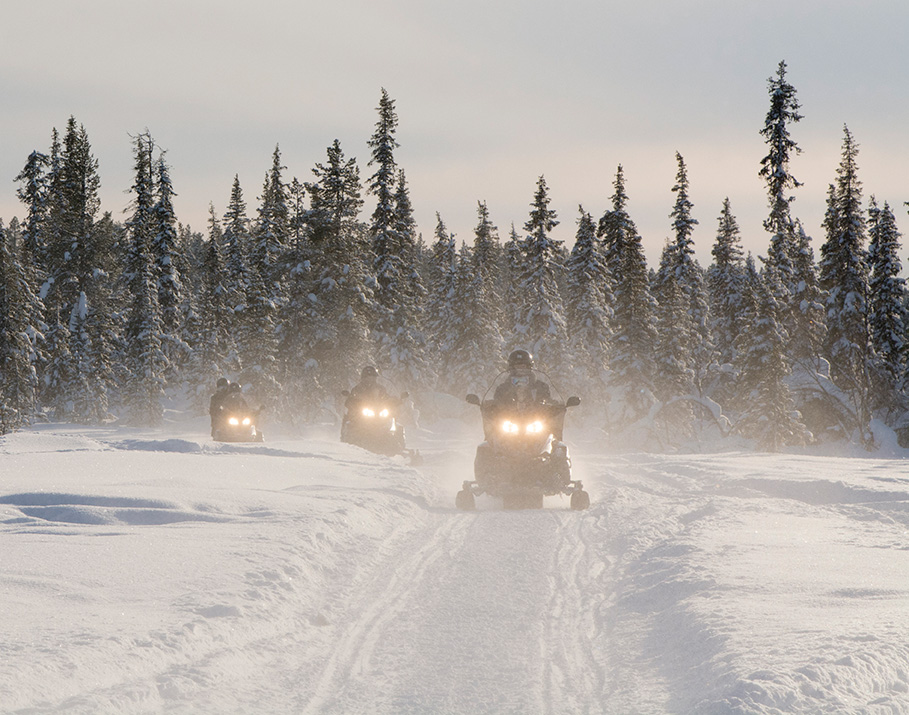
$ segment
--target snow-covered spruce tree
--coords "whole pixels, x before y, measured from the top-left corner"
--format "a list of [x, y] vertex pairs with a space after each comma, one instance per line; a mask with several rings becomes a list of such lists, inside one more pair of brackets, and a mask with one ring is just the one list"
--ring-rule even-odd
[[84, 347], [81, 351], [73, 347], [73, 354], [80, 357], [80, 376], [85, 386], [80, 399], [75, 399], [75, 415], [88, 424], [97, 424], [111, 418], [109, 406], [115, 395], [117, 384], [117, 364], [122, 346], [123, 320], [116, 298], [116, 274], [122, 264], [122, 226], [115, 222], [108, 211], [93, 225], [92, 238], [97, 265], [80, 304], [80, 311], [84, 309], [84, 314], [80, 315], [81, 331], [75, 330], [75, 324], [71, 321], [72, 341], [79, 340]]
[[[504, 342], [505, 353], [522, 347], [516, 328], [519, 318], [521, 304], [519, 286], [519, 277], [523, 273], [524, 251], [523, 246], [525, 239], [521, 238], [512, 223], [509, 234], [509, 239], [504, 243], [498, 281], [496, 282], [497, 290], [502, 297], [502, 319], [501, 323]], [[501, 357], [501, 365], [505, 364], [504, 356]]]
[[386, 348], [397, 331], [395, 315], [405, 273], [399, 238], [395, 231], [395, 195], [397, 170], [393, 151], [399, 146], [394, 137], [399, 123], [393, 101], [383, 87], [378, 108], [379, 117], [374, 133], [367, 145], [371, 148], [371, 157], [368, 166], [375, 166], [375, 173], [367, 180], [367, 193], [376, 197], [376, 205], [369, 223], [369, 234], [374, 255], [373, 268], [376, 278], [376, 321], [371, 330], [382, 360], [387, 360]]
[[203, 279], [202, 268], [209, 243], [200, 232], [194, 231], [192, 227], [178, 222], [175, 260], [177, 273], [182, 281], [182, 302], [178, 309], [180, 320], [180, 331], [178, 338], [186, 348], [182, 363], [179, 367], [179, 377], [191, 392], [195, 388], [196, 380], [194, 375], [195, 367], [194, 353], [201, 338], [202, 317], [200, 310], [201, 297], [203, 293]]
[[280, 385], [277, 380], [278, 312], [278, 298], [273, 291], [273, 285], [267, 278], [270, 269], [262, 243], [257, 243], [251, 255], [243, 310], [237, 328], [238, 341], [240, 349], [243, 382], [252, 384], [252, 390], [261, 404], [273, 404], [280, 392]]
[[48, 368], [44, 376], [45, 394], [57, 418], [75, 418], [89, 423], [107, 417], [109, 392], [112, 387], [112, 330], [108, 324], [110, 317], [110, 247], [96, 229], [96, 216], [100, 207], [98, 165], [92, 154], [86, 131], [70, 117], [60, 151], [52, 148], [52, 166], [58, 166], [50, 184], [48, 223], [48, 281], [45, 297], [48, 319]]
[[574, 388], [582, 387], [589, 393], [602, 399], [605, 389], [611, 333], [612, 305], [611, 277], [606, 266], [601, 244], [596, 238], [596, 225], [591, 215], [580, 206], [575, 242], [566, 265], [568, 275], [565, 296], [565, 302], [570, 351], [575, 367]]
[[[790, 213], [790, 204], [794, 198], [788, 193], [802, 184], [790, 173], [790, 159], [801, 151], [790, 135], [790, 125], [801, 120], [795, 88], [786, 80], [786, 62], [780, 61], [776, 75], [768, 79], [770, 106], [761, 133], [768, 147], [768, 153], [761, 161], [760, 176], [765, 180], [769, 197], [770, 213], [763, 226], [771, 235], [767, 259], [780, 279], [780, 295], [776, 296], [781, 310], [791, 314], [796, 308], [792, 301], [796, 286], [794, 263], [797, 250], [795, 233]], [[789, 324], [789, 314], [785, 320]]]
[[628, 236], [636, 234], [636, 229], [627, 212], [628, 197], [626, 192], [623, 167], [619, 165], [617, 169], [616, 177], [613, 183], [614, 193], [611, 199], [613, 210], [607, 210], [598, 222], [597, 237], [602, 241], [607, 268], [613, 280], [617, 280], [617, 275]]
[[742, 331], [742, 312], [744, 269], [743, 251], [741, 245], [740, 229], [736, 219], [732, 212], [728, 196], [723, 202], [721, 213], [718, 219], [718, 228], [716, 238], [712, 251], [713, 261], [707, 272], [707, 285], [710, 302], [710, 323], [713, 342], [718, 354], [718, 361], [722, 364], [732, 364], [735, 359], [735, 341]]
[[825, 220], [826, 240], [821, 250], [820, 286], [826, 292], [827, 326], [825, 353], [830, 362], [832, 379], [849, 397], [860, 432], [860, 440], [867, 446], [872, 445], [868, 426], [871, 416], [869, 362], [871, 355], [870, 331], [867, 318], [868, 270], [865, 248], [866, 224], [861, 205], [861, 183], [858, 178], [857, 156], [858, 146], [848, 128], [844, 128], [843, 156], [837, 171], [837, 179], [830, 192]]
[[445, 369], [450, 392], [459, 397], [471, 392], [482, 394], [499, 370], [503, 351], [500, 325], [504, 315], [500, 277], [504, 253], [498, 241], [497, 228], [491, 223], [485, 202], [478, 202], [478, 219], [472, 248], [465, 243], [458, 252], [455, 271], [454, 294], [452, 300], [453, 329], [450, 348], [446, 356]]
[[286, 298], [280, 310], [277, 348], [277, 375], [282, 388], [273, 409], [283, 421], [296, 425], [318, 421], [329, 394], [321, 382], [329, 377], [331, 365], [330, 351], [336, 343], [336, 335], [327, 315], [328, 309], [323, 296], [331, 282], [318, 280], [324, 270], [323, 246], [317, 247], [306, 238], [296, 242], [285, 256], [289, 267], [286, 279]]
[[253, 251], [273, 300], [279, 305], [283, 297], [282, 283], [288, 267], [285, 263], [285, 257], [291, 241], [289, 191], [281, 173], [287, 167], [282, 166], [280, 150], [276, 145], [272, 159], [272, 166], [266, 174], [259, 208], [255, 234], [255, 245]]
[[152, 243], [157, 226], [154, 214], [153, 146], [150, 136], [146, 133], [135, 137], [135, 169], [133, 211], [127, 222], [127, 253], [124, 273], [125, 293], [128, 297], [128, 314], [124, 337], [125, 343], [125, 366], [128, 377], [121, 389], [128, 411], [128, 419], [132, 424], [150, 426], [159, 425], [162, 419], [165, 375], [168, 365], [164, 349], [164, 326], [159, 300], [157, 268], [152, 250]]
[[285, 302], [285, 283], [284, 276], [287, 272], [287, 254], [289, 239], [287, 188], [282, 178], [280, 151], [276, 146], [273, 155], [272, 167], [266, 174], [256, 223], [248, 256], [248, 266], [244, 308], [238, 326], [238, 332], [244, 381], [253, 383], [253, 392], [262, 404], [273, 405], [278, 399], [282, 389], [278, 380], [280, 369], [277, 357], [280, 325], [279, 311]]
[[560, 240], [552, 238], [551, 231], [558, 223], [556, 212], [549, 208], [550, 200], [545, 178], [541, 175], [538, 180], [529, 218], [523, 226], [528, 235], [523, 243], [522, 271], [518, 277], [519, 312], [515, 328], [515, 337], [518, 343], [533, 354], [539, 367], [555, 375], [568, 373], [570, 367], [566, 325], [558, 283], [558, 274], [565, 269], [559, 255]]
[[693, 205], [689, 197], [689, 182], [684, 158], [677, 152], [676, 157], [678, 167], [675, 184], [671, 190], [677, 195], [671, 216], [674, 236], [670, 253], [667, 257], [672, 272], [684, 299], [687, 318], [690, 322], [688, 353], [690, 357], [689, 367], [692, 372], [693, 384], [702, 395], [706, 390], [711, 370], [716, 361], [716, 352], [710, 338], [708, 300], [704, 282], [704, 273], [694, 256], [693, 229], [699, 223], [691, 214]]
[[[58, 130], [53, 128], [48, 163], [46, 203], [44, 261], [45, 281], [38, 293], [45, 304], [45, 351], [43, 363], [39, 363], [39, 392], [42, 405], [50, 409], [54, 418], [60, 419], [72, 413], [72, 405], [67, 400], [70, 382], [75, 373], [70, 348], [69, 316], [75, 299], [72, 289], [74, 281], [71, 259], [64, 231], [66, 211], [66, 199], [63, 187], [63, 149]], [[97, 196], [97, 181], [92, 185]], [[69, 123], [74, 124], [74, 118], [70, 117]]]
[[678, 243], [667, 241], [662, 253], [660, 265], [652, 283], [652, 291], [659, 307], [656, 324], [658, 339], [655, 357], [656, 371], [654, 384], [656, 397], [664, 403], [678, 397], [694, 394], [695, 376], [693, 349], [695, 324], [690, 311], [688, 298], [682, 286], [679, 257], [680, 247]]
[[49, 159], [47, 155], [34, 150], [29, 156], [25, 165], [14, 181], [21, 183], [16, 195], [26, 207], [26, 216], [22, 229], [22, 254], [26, 264], [23, 268], [29, 281], [32, 291], [38, 293], [47, 277], [47, 240], [46, 236], [48, 207]]
[[373, 362], [369, 330], [373, 312], [373, 298], [370, 244], [358, 216], [363, 205], [359, 168], [354, 158], [346, 159], [338, 139], [327, 150], [327, 161], [312, 168], [315, 181], [305, 185], [310, 197], [308, 220], [311, 242], [301, 243], [294, 264], [288, 309], [301, 321], [298, 330], [291, 319], [284, 319], [285, 333], [281, 348], [290, 392], [298, 391], [296, 402], [306, 414], [313, 414], [327, 398], [330, 405], [356, 380], [363, 365]]
[[308, 231], [309, 210], [306, 204], [306, 185], [295, 177], [290, 182], [287, 199], [288, 207], [288, 248], [291, 256], [303, 241], [309, 240]]
[[424, 355], [425, 341], [422, 331], [422, 302], [426, 296], [417, 269], [417, 237], [405, 174], [397, 168], [393, 151], [398, 145], [394, 138], [398, 122], [393, 102], [383, 88], [378, 110], [379, 120], [369, 144], [372, 154], [369, 164], [377, 169], [367, 182], [367, 191], [376, 197], [377, 203], [369, 225], [374, 258], [373, 268], [376, 276], [376, 315], [372, 330], [379, 361], [387, 376], [400, 382], [403, 389], [421, 389], [431, 385], [434, 378]]
[[825, 319], [824, 296], [820, 288], [818, 273], [810, 238], [799, 221], [793, 223], [796, 238], [796, 252], [793, 258], [795, 284], [792, 303], [793, 307], [789, 329], [790, 338], [789, 351], [796, 365], [811, 370], [818, 370], [825, 333]]
[[238, 176], [235, 175], [227, 208], [222, 219], [222, 227], [224, 240], [225, 282], [228, 304], [234, 312], [235, 328], [242, 320], [242, 313], [245, 307], [246, 294], [249, 282], [249, 254], [251, 247], [249, 220], [246, 213], [246, 205]]
[[[29, 288], [29, 294], [39, 301], [42, 289], [47, 279], [47, 228], [50, 157], [34, 150], [30, 155], [25, 166], [15, 180], [21, 184], [16, 194], [26, 207], [26, 217], [22, 226], [21, 241], [22, 245], [18, 254]], [[35, 332], [31, 336], [34, 355], [34, 368], [40, 376], [47, 362], [45, 338], [46, 325], [44, 305], [42, 301], [28, 309]]]
[[207, 409], [210, 395], [218, 378], [234, 372], [239, 366], [232, 329], [232, 311], [228, 303], [228, 295], [224, 283], [225, 277], [223, 253], [223, 233], [213, 205], [209, 206], [209, 234], [204, 261], [200, 267], [203, 280], [203, 287], [199, 302], [200, 332], [192, 356], [192, 378], [195, 407], [201, 411]]
[[599, 220], [598, 233], [604, 243], [608, 268], [614, 280], [614, 296], [613, 335], [611, 357], [611, 391], [613, 395], [610, 406], [609, 427], [619, 430], [646, 415], [654, 401], [655, 355], [658, 338], [656, 328], [656, 304], [650, 291], [648, 270], [640, 236], [626, 209], [627, 199], [622, 168], [619, 166], [614, 184], [615, 190], [612, 200], [612, 208]]
[[491, 221], [489, 211], [485, 201], [478, 201], [477, 210], [478, 221], [474, 231], [474, 238], [472, 256], [473, 265], [476, 269], [484, 274], [484, 280], [490, 283], [496, 279], [502, 257], [502, 248], [499, 243], [498, 228]]
[[502, 339], [499, 329], [500, 310], [497, 304], [497, 295], [492, 291], [484, 272], [477, 264], [476, 248], [465, 244], [459, 249], [456, 271], [455, 293], [452, 301], [454, 308], [454, 323], [452, 345], [448, 360], [448, 375], [452, 393], [459, 397], [472, 393], [482, 394], [489, 387], [499, 370], [503, 360]]
[[482, 352], [486, 357], [497, 362], [501, 356], [501, 328], [507, 311], [505, 296], [512, 286], [503, 284], [506, 267], [506, 258], [504, 249], [499, 239], [498, 227], [492, 223], [486, 201], [478, 201], [477, 208], [478, 221], [474, 231], [474, 239], [471, 257], [473, 268], [483, 274], [477, 277], [481, 280], [482, 293], [486, 295], [487, 309], [491, 311], [488, 318], [495, 326], [495, 344], [485, 348]]
[[35, 346], [41, 327], [40, 320], [43, 306], [33, 291], [22, 257], [23, 247], [16, 248], [0, 220], [0, 435], [12, 431], [30, 423], [38, 411], [38, 382]]
[[901, 263], [899, 257], [901, 235], [897, 228], [894, 215], [888, 203], [880, 209], [872, 196], [869, 211], [869, 246], [868, 259], [870, 271], [869, 290], [869, 328], [874, 357], [874, 408], [902, 413], [906, 408], [906, 374], [909, 361], [909, 315], [906, 304], [908, 296], [905, 279], [901, 277]]
[[180, 268], [180, 255], [181, 251], [173, 202], [175, 194], [170, 176], [170, 169], [162, 151], [154, 163], [155, 179], [155, 200], [151, 210], [151, 248], [155, 263], [158, 298], [161, 314], [165, 355], [169, 364], [168, 380], [179, 381], [181, 368], [188, 362], [190, 355], [189, 345], [183, 340], [183, 326], [186, 318], [187, 300]]
[[769, 271], [766, 280], [758, 280], [751, 263], [750, 268], [754, 318], [740, 338], [738, 347], [740, 404], [744, 410], [735, 425], [735, 430], [744, 436], [755, 440], [760, 448], [769, 451], [779, 451], [783, 446], [805, 444], [811, 437], [795, 409], [792, 397], [786, 382], [790, 369], [784, 351], [786, 336], [778, 321], [778, 307], [774, 297], [776, 290], [766, 282], [777, 280], [773, 271]]
[[411, 201], [404, 171], [400, 169], [395, 198], [395, 213], [394, 232], [399, 242], [403, 280], [400, 287], [403, 292], [398, 299], [393, 324], [395, 328], [394, 333], [386, 332], [392, 339], [387, 343], [390, 350], [385, 353], [389, 358], [390, 377], [399, 379], [407, 389], [427, 389], [435, 383], [435, 372], [427, 354], [428, 347], [424, 329], [426, 289], [419, 271], [418, 239]]
[[487, 369], [501, 358], [503, 348], [502, 341], [502, 326], [505, 315], [506, 307], [501, 288], [507, 262], [504, 248], [500, 243], [497, 226], [491, 222], [486, 201], [478, 201], [477, 213], [478, 221], [474, 231], [474, 241], [471, 253], [471, 268], [477, 275], [477, 295], [483, 306], [477, 305], [477, 319], [487, 327], [480, 331], [484, 337], [480, 338], [477, 360], [487, 365]]
[[435, 241], [430, 252], [427, 280], [426, 331], [428, 342], [432, 347], [429, 357], [438, 368], [438, 388], [456, 395], [459, 387], [452, 383], [452, 368], [456, 367], [455, 358], [452, 353], [455, 341], [456, 287], [458, 276], [458, 253], [454, 234], [449, 232], [438, 211], [436, 215]]

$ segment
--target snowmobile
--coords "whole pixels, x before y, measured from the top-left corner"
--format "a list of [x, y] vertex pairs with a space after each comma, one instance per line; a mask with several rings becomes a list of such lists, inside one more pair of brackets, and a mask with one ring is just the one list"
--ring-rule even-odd
[[260, 410], [229, 410], [220, 423], [214, 428], [213, 437], [215, 441], [228, 442], [264, 442], [264, 436], [257, 426], [257, 420]]
[[[485, 494], [501, 498], [505, 509], [542, 509], [544, 497], [559, 494], [570, 495], [570, 509], [583, 510], [589, 507], [590, 499], [581, 482], [571, 479], [571, 464], [567, 446], [562, 440], [563, 424], [567, 409], [581, 404], [579, 397], [570, 397], [564, 403], [554, 390], [542, 401], [526, 401], [518, 399], [495, 399], [503, 383], [507, 394], [508, 381], [518, 381], [509, 373], [501, 373], [481, 400], [476, 394], [467, 395], [467, 402], [480, 407], [485, 439], [477, 448], [474, 466], [474, 481], [465, 481], [456, 498], [456, 507], [466, 510], [475, 509], [475, 496]], [[549, 381], [543, 373], [534, 370], [531, 379]]]
[[[397, 397], [393, 397], [397, 392], [388, 381], [383, 380], [382, 397], [352, 401], [348, 398], [347, 411], [342, 420], [340, 437], [342, 442], [353, 444], [378, 454], [393, 456], [400, 454], [407, 454], [413, 463], [420, 458], [417, 451], [405, 448], [405, 427], [397, 420], [401, 403], [409, 396], [406, 392]], [[351, 392], [346, 390], [341, 393], [347, 398], [351, 397]]]

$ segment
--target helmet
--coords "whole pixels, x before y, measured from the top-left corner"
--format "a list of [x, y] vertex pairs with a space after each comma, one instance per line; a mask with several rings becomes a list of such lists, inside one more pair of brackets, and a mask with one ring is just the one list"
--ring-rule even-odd
[[525, 367], [533, 370], [534, 364], [533, 356], [527, 350], [519, 349], [511, 352], [508, 358], [508, 369], [514, 369], [520, 367]]
[[229, 387], [231, 383], [226, 377], [222, 377], [217, 380], [216, 386], [218, 390], [223, 389]]
[[361, 375], [361, 379], [372, 378], [378, 378], [378, 370], [373, 366], [366, 366], [362, 368]]

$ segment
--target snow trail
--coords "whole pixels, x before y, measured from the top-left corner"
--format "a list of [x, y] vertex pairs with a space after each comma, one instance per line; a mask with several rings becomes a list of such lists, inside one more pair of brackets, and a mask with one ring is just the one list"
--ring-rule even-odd
[[[586, 637], [578, 570], [586, 549], [576, 538], [578, 514], [545, 511], [516, 513], [489, 511], [472, 514], [440, 513], [429, 530], [411, 535], [376, 582], [365, 585], [352, 609], [351, 620], [331, 656], [314, 695], [306, 704], [305, 713], [540, 712], [584, 712], [603, 685], [600, 677], [587, 682], [594, 660]], [[560, 564], [568, 552], [574, 560], [567, 570]]]

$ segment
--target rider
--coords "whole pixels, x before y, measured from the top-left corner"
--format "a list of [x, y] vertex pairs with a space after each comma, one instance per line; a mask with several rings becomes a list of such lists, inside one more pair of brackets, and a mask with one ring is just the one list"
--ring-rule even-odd
[[214, 437], [217, 429], [225, 419], [225, 403], [230, 392], [231, 383], [226, 377], [222, 377], [217, 380], [215, 393], [211, 396], [209, 412], [210, 412], [212, 437]]
[[363, 403], [382, 404], [388, 405], [391, 400], [390, 396], [383, 386], [378, 383], [378, 370], [373, 366], [366, 366], [362, 368], [360, 382], [351, 389], [344, 405], [349, 409]]
[[228, 412], [243, 413], [249, 412], [249, 406], [242, 393], [242, 386], [238, 383], [231, 383], [229, 387], [228, 392], [224, 400], [224, 410]]
[[508, 358], [508, 379], [498, 385], [494, 393], [494, 402], [501, 404], [515, 404], [522, 405], [532, 403], [542, 404], [551, 401], [551, 395], [548, 383], [537, 378], [534, 372], [534, 363], [533, 356], [527, 351], [520, 348], [511, 352]]

